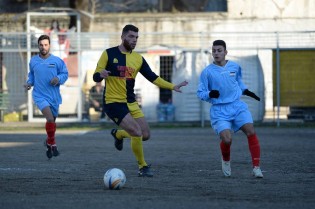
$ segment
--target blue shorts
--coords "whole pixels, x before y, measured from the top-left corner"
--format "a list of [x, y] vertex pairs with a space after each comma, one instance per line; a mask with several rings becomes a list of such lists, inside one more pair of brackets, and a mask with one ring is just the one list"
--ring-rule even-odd
[[56, 117], [58, 116], [59, 110], [59, 105], [51, 105], [47, 100], [43, 99], [36, 99], [36, 101], [34, 100], [35, 103], [38, 108], [42, 111], [45, 107], [49, 106], [51, 110], [53, 116]]
[[236, 132], [244, 125], [248, 123], [253, 123], [252, 115], [251, 114], [246, 103], [240, 100], [238, 100], [231, 103], [225, 104], [216, 104], [211, 106], [210, 113], [211, 125], [215, 132], [218, 134], [224, 130], [228, 129], [233, 131]]

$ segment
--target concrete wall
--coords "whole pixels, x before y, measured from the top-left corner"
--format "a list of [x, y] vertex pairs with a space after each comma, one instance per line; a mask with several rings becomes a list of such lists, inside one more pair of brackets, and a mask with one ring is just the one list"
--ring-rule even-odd
[[[119, 13], [97, 14], [92, 19], [82, 14], [82, 31], [99, 32], [120, 32], [122, 27], [129, 22], [139, 26], [141, 32], [177, 32], [181, 31], [186, 32], [213, 32], [218, 31], [220, 32], [227, 31], [231, 32], [236, 31], [278, 31], [315, 30], [315, 0], [228, 0], [228, 12], [191, 13]], [[0, 32], [9, 32], [25, 31], [25, 13], [13, 14], [8, 14], [2, 13], [0, 16]], [[84, 10], [88, 10], [87, 5], [78, 5], [79, 9]]]
[[229, 31], [227, 32], [239, 31], [243, 32], [247, 31], [251, 32], [264, 31], [302, 31], [315, 29], [315, 1], [311, 0], [230, 0], [228, 3], [228, 12], [194, 13], [153, 13], [125, 14], [121, 13], [117, 14], [96, 14], [94, 20], [91, 21], [90, 28], [90, 32], [120, 32], [122, 27], [126, 24], [131, 23], [136, 25], [140, 28], [141, 32], [203, 32], [220, 32]]
[[311, 0], [229, 0], [228, 3], [228, 10], [229, 18], [246, 18], [273, 19], [278, 20], [276, 19], [297, 18], [315, 18], [314, 8], [315, 10], [315, 1]]

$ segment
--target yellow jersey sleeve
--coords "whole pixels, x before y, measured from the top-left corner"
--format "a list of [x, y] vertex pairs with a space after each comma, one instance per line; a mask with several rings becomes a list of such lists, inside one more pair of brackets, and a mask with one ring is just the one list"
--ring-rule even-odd
[[153, 83], [161, 88], [172, 90], [173, 90], [175, 85], [167, 81], [166, 81], [160, 77], [157, 77], [157, 79], [153, 81]]
[[95, 70], [94, 73], [99, 73], [104, 70], [107, 65], [108, 59], [107, 51], [105, 50], [102, 54], [98, 62]]

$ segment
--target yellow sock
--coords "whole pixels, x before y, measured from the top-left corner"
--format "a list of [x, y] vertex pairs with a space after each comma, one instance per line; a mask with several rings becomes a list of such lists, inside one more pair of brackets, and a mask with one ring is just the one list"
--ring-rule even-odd
[[134, 154], [138, 163], [139, 168], [142, 168], [143, 166], [147, 166], [147, 164], [144, 159], [144, 156], [142, 142], [142, 137], [137, 137], [131, 136], [131, 147]]
[[120, 139], [126, 138], [130, 138], [130, 135], [124, 130], [117, 130], [116, 135], [117, 138]]

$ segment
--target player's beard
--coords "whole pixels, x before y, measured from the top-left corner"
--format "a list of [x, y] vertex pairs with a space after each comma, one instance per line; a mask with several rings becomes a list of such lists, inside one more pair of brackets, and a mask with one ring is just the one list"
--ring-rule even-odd
[[40, 50], [40, 55], [44, 57], [46, 57], [49, 53], [49, 49], [47, 50], [44, 49]]
[[131, 51], [135, 48], [135, 44], [133, 47], [127, 40], [124, 40], [123, 45], [127, 51]]

